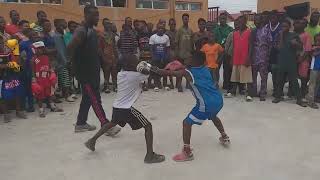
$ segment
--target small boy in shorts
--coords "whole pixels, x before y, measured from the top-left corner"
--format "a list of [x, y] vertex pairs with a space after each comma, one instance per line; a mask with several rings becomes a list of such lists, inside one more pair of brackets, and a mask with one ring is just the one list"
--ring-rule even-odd
[[171, 71], [159, 70], [161, 74], [173, 75], [179, 77], [184, 76], [190, 83], [193, 94], [196, 99], [196, 104], [195, 106], [183, 122], [183, 136], [184, 146], [182, 152], [174, 156], [173, 160], [178, 162], [189, 161], [193, 160], [194, 158], [190, 144], [192, 126], [196, 124], [197, 125], [201, 125], [204, 121], [208, 119], [212, 121], [221, 134], [220, 141], [223, 145], [228, 145], [230, 142], [229, 136], [225, 133], [223, 125], [221, 121], [217, 116], [223, 106], [223, 99], [221, 94], [215, 84], [213, 79], [209, 68], [204, 65], [206, 58], [204, 53], [198, 51], [193, 53], [189, 68], [177, 71]]
[[56, 77], [54, 72], [50, 65], [48, 56], [44, 54], [45, 52], [45, 46], [43, 42], [39, 41], [32, 44], [32, 48], [34, 53], [34, 57], [32, 59], [32, 64], [33, 74], [34, 76], [32, 80], [32, 86], [33, 92], [38, 102], [39, 108], [39, 116], [42, 118], [46, 117], [45, 116], [45, 111], [43, 105], [44, 101], [49, 102], [48, 105], [52, 112], [62, 112], [62, 110], [56, 107], [51, 98], [53, 94], [54, 87], [56, 83]]
[[127, 124], [131, 125], [132, 130], [137, 130], [143, 128], [145, 129], [145, 137], [147, 149], [147, 153], [145, 157], [144, 162], [149, 164], [152, 163], [159, 163], [165, 161], [165, 156], [154, 153], [153, 148], [153, 135], [152, 126], [150, 122], [137, 110], [132, 106], [139, 97], [142, 91], [142, 83], [149, 78], [151, 64], [150, 65], [142, 61], [140, 64], [135, 55], [123, 55], [123, 59], [122, 70], [118, 74], [118, 89], [117, 96], [113, 104], [113, 113], [111, 122], [104, 124], [98, 132], [90, 139], [85, 143], [85, 146], [92, 151], [95, 151], [95, 146], [97, 139], [108, 131], [109, 129], [119, 125], [123, 127]]

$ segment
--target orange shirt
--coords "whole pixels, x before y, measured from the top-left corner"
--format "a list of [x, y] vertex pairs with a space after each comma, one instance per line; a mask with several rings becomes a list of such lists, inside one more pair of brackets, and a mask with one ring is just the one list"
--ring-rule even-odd
[[220, 52], [221, 54], [224, 50], [220, 44], [216, 43], [212, 45], [207, 43], [200, 50], [206, 54], [206, 61], [207, 67], [214, 69], [218, 68], [218, 64], [217, 62], [219, 54]]

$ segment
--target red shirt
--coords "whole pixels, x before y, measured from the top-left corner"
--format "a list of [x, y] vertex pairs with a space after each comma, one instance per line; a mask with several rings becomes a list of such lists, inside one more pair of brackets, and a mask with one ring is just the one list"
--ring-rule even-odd
[[17, 25], [12, 24], [8, 24], [5, 26], [5, 30], [8, 34], [13, 35], [17, 33], [18, 31], [19, 33], [19, 29]]
[[50, 79], [49, 81], [50, 73], [50, 67], [49, 60], [48, 56], [44, 55], [36, 57], [33, 58], [34, 68], [35, 69], [33, 69], [36, 76], [37, 83], [41, 86], [44, 87], [50, 87]]
[[251, 31], [252, 30], [248, 29], [241, 34], [240, 35], [240, 31], [238, 31], [234, 32], [233, 39], [234, 48], [233, 59], [233, 64], [236, 65], [245, 65], [247, 59], [249, 55], [249, 46]]

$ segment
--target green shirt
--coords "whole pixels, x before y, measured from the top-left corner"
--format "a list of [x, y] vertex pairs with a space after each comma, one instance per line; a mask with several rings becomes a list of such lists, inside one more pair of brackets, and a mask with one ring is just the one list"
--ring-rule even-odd
[[223, 47], [225, 43], [228, 36], [233, 30], [233, 28], [226, 24], [225, 26], [218, 25], [213, 28], [213, 32], [217, 43], [222, 45]]
[[177, 31], [175, 40], [176, 48], [176, 55], [178, 55], [178, 57], [185, 61], [192, 57], [192, 54], [191, 54], [194, 49], [193, 38], [193, 33], [191, 29], [190, 28], [186, 28], [182, 27]]
[[315, 35], [319, 34], [320, 32], [320, 26], [318, 25], [314, 27], [312, 27], [309, 25], [308, 25], [305, 30], [305, 32], [309, 33], [312, 38], [312, 42], [314, 43], [314, 39]]
[[68, 33], [65, 33], [63, 37], [64, 39], [65, 44], [67, 45], [71, 42], [72, 38], [72, 33], [70, 32], [66, 32]]

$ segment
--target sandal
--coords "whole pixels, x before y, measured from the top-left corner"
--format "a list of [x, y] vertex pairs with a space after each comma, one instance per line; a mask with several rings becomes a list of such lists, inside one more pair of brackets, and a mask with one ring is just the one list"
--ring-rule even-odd
[[145, 163], [147, 164], [160, 163], [164, 161], [165, 161], [165, 156], [163, 155], [161, 155], [154, 153], [153, 152], [152, 156], [148, 157], [147, 154], [144, 160]]

